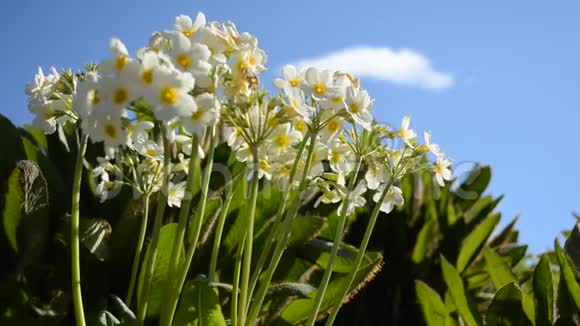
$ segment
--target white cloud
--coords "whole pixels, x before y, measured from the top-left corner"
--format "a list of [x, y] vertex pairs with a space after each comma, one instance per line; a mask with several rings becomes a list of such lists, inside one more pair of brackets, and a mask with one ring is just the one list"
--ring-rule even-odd
[[367, 77], [409, 86], [413, 86], [431, 90], [440, 90], [452, 87], [454, 83], [453, 77], [446, 73], [438, 71], [433, 68], [429, 59], [420, 53], [407, 49], [394, 50], [387, 47], [377, 47], [361, 46], [348, 48], [317, 57], [300, 60], [292, 64], [300, 68], [314, 67], [348, 72], [358, 77]]

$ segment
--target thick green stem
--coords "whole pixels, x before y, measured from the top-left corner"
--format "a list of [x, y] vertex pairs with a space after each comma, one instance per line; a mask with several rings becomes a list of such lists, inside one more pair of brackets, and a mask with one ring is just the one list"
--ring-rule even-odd
[[253, 169], [250, 193], [250, 198], [246, 223], [246, 238], [244, 246], [241, 283], [239, 310], [239, 321], [240, 325], [245, 325], [247, 309], [250, 298], [249, 297], [249, 288], [252, 257], [254, 222], [258, 193], [259, 179], [259, 160], [257, 147], [252, 147], [253, 159]]
[[[251, 306], [248, 321], [248, 325], [253, 325], [258, 316], [262, 304], [273, 276], [286, 247], [287, 240], [290, 234], [293, 220], [298, 211], [300, 204], [299, 197], [307, 184], [306, 182], [310, 167], [315, 146], [316, 135], [311, 133], [305, 167], [301, 182], [294, 196], [293, 205], [287, 214], [285, 219], [279, 231], [273, 230], [272, 233], [275, 234], [277, 239], [275, 248], [267, 270], [258, 290], [256, 298]], [[293, 180], [297, 165], [306, 141], [301, 146], [300, 153], [294, 163], [289, 185], [292, 185]], [[287, 200], [286, 195], [283, 205], [286, 205]], [[289, 189], [286, 194], [290, 193]], [[260, 276], [257, 274], [256, 279]]]
[[157, 250], [160, 234], [160, 232], [167, 203], [168, 185], [169, 185], [171, 170], [171, 145], [168, 140], [166, 134], [167, 130], [164, 126], [162, 130], [164, 145], [164, 152], [163, 181], [161, 190], [158, 193], [156, 204], [157, 205], [154, 223], [149, 247], [150, 249], [146, 259], [147, 264], [141, 273], [144, 273], [144, 279], [142, 289], [140, 295], [137, 313], [137, 325], [141, 326], [144, 324], [147, 312], [153, 275], [157, 257]]
[[355, 186], [358, 173], [362, 164], [362, 158], [358, 163], [349, 185], [348, 195], [343, 203], [339, 224], [334, 239], [328, 264], [322, 279], [321, 283], [318, 288], [318, 292], [313, 309], [309, 318], [307, 325], [313, 326], [315, 323], [322, 304], [322, 302], [332, 274], [334, 265], [342, 239], [345, 226], [348, 218], [347, 211], [349, 205], [350, 197]]
[[80, 265], [79, 223], [80, 217], [80, 197], [82, 177], [83, 167], [83, 161], [88, 141], [88, 136], [84, 135], [81, 139], [78, 150], [76, 159], [73, 186], [72, 194], [71, 219], [71, 270], [73, 302], [76, 324], [80, 326], [84, 326], [85, 322], [84, 311], [82, 299]]
[[286, 206], [290, 197], [291, 191], [299, 161], [304, 150], [309, 137], [305, 137], [301, 143], [296, 154], [296, 158], [291, 169], [290, 176], [289, 174], [288, 188], [284, 193], [281, 205], [274, 219], [274, 224], [266, 239], [264, 248], [261, 252], [253, 274], [252, 276], [250, 288], [249, 297], [252, 298], [254, 291], [267, 258], [271, 251], [269, 249], [277, 236]]
[[[210, 143], [208, 153], [207, 162], [205, 168], [198, 213], [194, 215], [193, 230], [191, 238], [191, 242], [186, 254], [186, 261], [182, 268], [178, 272], [177, 278], [174, 282], [170, 282], [173, 286], [170, 292], [170, 297], [167, 303], [167, 315], [166, 319], [162, 320], [164, 326], [171, 326], [179, 300], [181, 292], [185, 283], [190, 266], [193, 260], [194, 255], [200, 235], [207, 202], [210, 178], [213, 167], [213, 160], [216, 137], [215, 136], [215, 127], [210, 127]], [[192, 151], [197, 150], [195, 147]]]
[[[188, 174], [185, 187], [186, 192], [180, 208], [178, 220], [178, 225], [175, 237], [173, 243], [168, 275], [176, 275], [178, 270], [180, 261], [179, 258], [182, 255], [184, 239], [187, 226], [187, 222], [190, 215], [192, 199], [193, 199], [196, 176], [195, 174], [199, 159], [198, 152], [199, 141], [195, 134], [192, 137], [192, 150], [188, 170]], [[175, 286], [176, 279], [172, 278], [168, 278], [166, 281], [166, 287], [164, 295], [166, 300], [171, 300]], [[171, 305], [164, 305], [161, 312], [161, 325], [168, 325]]]
[[375, 206], [372, 213], [360, 246], [356, 258], [354, 267], [348, 277], [348, 283], [343, 289], [341, 294], [339, 303], [334, 308], [325, 325], [330, 326], [332, 325], [341, 307], [343, 302], [347, 295], [359, 269], [366, 252], [367, 247], [375, 225], [380, 212], [380, 207], [391, 189], [392, 183], [392, 179], [390, 179], [389, 183], [388, 183]]
[[125, 302], [126, 306], [131, 306], [132, 300], [134, 294], [137, 277], [139, 269], [140, 260], [145, 239], [148, 221], [149, 203], [149, 194], [145, 194], [143, 197], [143, 213], [138, 241], [132, 265], [132, 269], [128, 292]]

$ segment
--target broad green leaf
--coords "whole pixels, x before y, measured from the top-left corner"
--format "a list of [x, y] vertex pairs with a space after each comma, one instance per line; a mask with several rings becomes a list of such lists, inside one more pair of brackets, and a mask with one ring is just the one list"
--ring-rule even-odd
[[31, 125], [25, 124], [23, 128], [21, 130], [29, 136], [33, 142], [34, 143], [40, 147], [43, 151], [47, 151], [48, 147], [47, 141], [45, 133], [41, 130], [37, 129]]
[[486, 326], [514, 326], [519, 325], [523, 326], [532, 325], [532, 324], [524, 312], [522, 306], [522, 293], [518, 286], [513, 282], [505, 285], [496, 293], [488, 309], [486, 317]]
[[489, 245], [492, 247], [499, 247], [505, 244], [517, 241], [517, 238], [515, 230], [515, 226], [519, 218], [519, 214], [513, 218], [513, 220], [504, 227], [492, 240]]
[[174, 324], [176, 326], [225, 326], [226, 322], [222, 312], [219, 299], [218, 290], [210, 286], [208, 281], [204, 279], [198, 279], [187, 282], [184, 288], [182, 295], [176, 314]]
[[430, 245], [434, 238], [434, 230], [437, 224], [435, 219], [430, 219], [424, 224], [419, 233], [412, 253], [412, 259], [415, 264], [421, 264], [425, 258], [429, 253]]
[[[300, 298], [293, 301], [284, 309], [281, 315], [282, 320], [287, 324], [296, 325], [300, 324], [307, 320], [310, 315], [315, 298], [318, 294], [318, 290], [314, 290], [309, 294], [307, 298]], [[353, 294], [370, 282], [380, 270], [382, 263], [382, 257], [379, 253], [371, 252], [365, 256], [365, 257], [351, 287], [348, 295], [346, 301], [349, 301]], [[337, 274], [332, 278], [326, 291], [323, 299], [320, 311], [320, 315], [324, 315], [332, 306], [336, 305], [340, 299], [340, 294], [347, 285], [349, 280], [349, 276]]]
[[267, 295], [272, 296], [272, 295], [281, 296], [285, 298], [290, 297], [296, 296], [302, 298], [306, 298], [311, 292], [315, 290], [313, 286], [307, 283], [289, 282], [274, 284], [269, 287]]
[[441, 256], [441, 266], [444, 280], [448, 288], [448, 294], [449, 292], [455, 304], [460, 315], [468, 326], [482, 325], [479, 314], [470, 302], [469, 295], [465, 289], [463, 282], [457, 270], [446, 260], [444, 256]]
[[15, 167], [17, 162], [26, 158], [25, 152], [22, 147], [21, 139], [17, 129], [15, 127], [6, 117], [0, 114], [0, 147], [3, 151], [0, 161], [0, 184], [0, 193], [3, 193], [5, 184], [4, 183], [12, 172]]
[[306, 215], [307, 216], [297, 215], [293, 221], [291, 235], [289, 241], [289, 246], [299, 245], [303, 244], [317, 236], [320, 231], [324, 227], [326, 219], [322, 217]]
[[580, 270], [580, 222], [578, 222], [573, 229], [570, 235], [567, 239], [565, 243], [565, 248], [564, 246], [565, 251], [574, 263], [577, 270]]
[[21, 207], [24, 200], [24, 193], [20, 184], [20, 169], [15, 168], [8, 179], [8, 187], [4, 202], [5, 202], [3, 213], [3, 225], [5, 234], [12, 248], [16, 252], [18, 252], [18, 243], [17, 230], [22, 218], [23, 213]]
[[[299, 255], [304, 258], [316, 263], [316, 264], [325, 269], [327, 268], [333, 243], [318, 239], [314, 239], [309, 241], [303, 246], [299, 248]], [[337, 273], [350, 273], [355, 262], [357, 251], [358, 249], [348, 244], [342, 243], [339, 248], [338, 253], [333, 266], [333, 271]], [[365, 255], [374, 256], [371, 258], [376, 259], [379, 254], [370, 252]]]
[[495, 199], [491, 196], [485, 196], [477, 200], [469, 210], [465, 212], [464, 217], [468, 225], [477, 225], [493, 211], [497, 206], [503, 198], [503, 195]]
[[[168, 275], [174, 239], [178, 227], [177, 223], [171, 223], [161, 227], [157, 251], [157, 257], [155, 263], [148, 307], [147, 316], [151, 317], [159, 314], [163, 298], [163, 293], [166, 287], [166, 282]], [[138, 289], [138, 299], [141, 299], [141, 292], [144, 280], [144, 273], [140, 274]], [[149, 246], [142, 266], [146, 266], [150, 255], [151, 247]], [[181, 264], [185, 260], [182, 251]]]
[[458, 202], [458, 206], [462, 208], [463, 211], [466, 211], [478, 199], [488, 186], [491, 179], [491, 168], [488, 166], [478, 166], [471, 170], [467, 178], [463, 181], [457, 189], [455, 193], [457, 198], [458, 197], [462, 200]]
[[490, 215], [482, 222], [463, 240], [460, 252], [459, 253], [456, 266], [459, 273], [462, 273], [476, 256], [492, 233], [500, 219], [499, 213]]
[[536, 300], [535, 310], [536, 322], [536, 326], [553, 325], [554, 317], [554, 292], [550, 262], [547, 255], [542, 255], [534, 270], [533, 279], [533, 287]]
[[47, 243], [49, 240], [49, 232], [50, 218], [47, 184], [37, 164], [31, 161], [24, 160], [17, 163], [17, 168], [14, 169], [8, 180], [8, 191], [5, 198], [5, 205], [3, 213], [3, 222], [4, 230], [11, 246], [16, 251], [21, 253], [22, 260], [20, 264], [27, 263], [32, 263], [36, 258], [41, 258], [47, 247]]
[[421, 281], [415, 281], [415, 287], [417, 298], [421, 306], [424, 318], [428, 326], [436, 326], [445, 325], [445, 321], [450, 316], [440, 296], [431, 288], [425, 283]]
[[561, 272], [560, 282], [564, 282], [570, 296], [572, 300], [575, 304], [577, 310], [580, 310], [580, 286], [575, 278], [578, 276], [578, 272], [576, 271], [574, 266], [570, 264], [569, 260], [567, 256], [563, 251], [558, 241], [556, 239], [555, 243], [556, 253], [560, 267], [560, 274]]
[[496, 289], [500, 289], [505, 285], [511, 282], [515, 282], [516, 280], [509, 267], [507, 266], [502, 258], [490, 248], [485, 248], [484, 251], [485, 260], [486, 264], [486, 268], [489, 274]]

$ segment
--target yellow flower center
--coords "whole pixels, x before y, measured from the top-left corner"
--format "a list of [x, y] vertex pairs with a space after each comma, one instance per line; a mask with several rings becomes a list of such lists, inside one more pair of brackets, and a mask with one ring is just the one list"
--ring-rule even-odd
[[157, 154], [157, 152], [153, 149], [147, 149], [146, 151], [147, 155], [152, 156], [156, 156]]
[[186, 54], [180, 54], [176, 56], [176, 61], [180, 67], [181, 66], [184, 69], [188, 69], [191, 65], [192, 64], [192, 60], [190, 56]]
[[124, 104], [127, 100], [129, 96], [129, 93], [127, 89], [122, 87], [120, 87], [115, 90], [113, 94], [113, 100], [115, 104], [119, 105]]
[[127, 57], [124, 55], [118, 55], [115, 62], [115, 69], [120, 72], [121, 71], [123, 70], [127, 63]]
[[334, 133], [338, 130], [339, 126], [339, 122], [336, 120], [331, 120], [328, 124], [327, 126], [328, 130], [332, 133]]
[[97, 91], [96, 90], [92, 90], [88, 92], [88, 99], [91, 104], [96, 106], [97, 105], [100, 103], [100, 99], [97, 95]]
[[192, 114], [191, 119], [193, 121], [198, 121], [203, 117], [204, 113], [203, 109], [199, 107], [198, 106], [198, 110]]
[[333, 97], [331, 101], [334, 103], [338, 104], [342, 102], [343, 102], [343, 98], [341, 97], [335, 97], [334, 99]]
[[296, 78], [294, 78], [289, 81], [289, 82], [292, 87], [297, 87], [299, 84], [299, 80]]
[[152, 69], [148, 69], [142, 72], [141, 78], [144, 84], [148, 85], [152, 84], [153, 80], [153, 73]]
[[313, 88], [315, 93], [319, 95], [321, 95], [325, 93], [326, 92], [326, 88], [325, 85], [321, 84], [315, 84]]
[[104, 131], [106, 135], [110, 138], [115, 139], [117, 136], [117, 127], [112, 123], [108, 123], [104, 125]]
[[297, 131], [304, 132], [306, 129], [306, 123], [303, 121], [300, 120], [295, 123], [294, 127]]
[[182, 32], [184, 36], [188, 37], [189, 39], [194, 33], [194, 31], [190, 29], [191, 30], [186, 30]]
[[161, 101], [165, 104], [171, 105], [176, 103], [177, 99], [177, 93], [175, 89], [171, 87], [165, 87], [161, 90], [160, 95]]
[[287, 135], [283, 134], [280, 134], [282, 135], [278, 135], [274, 140], [274, 143], [276, 147], [281, 148], [286, 148], [288, 145], [288, 139]]
[[334, 162], [339, 162], [341, 157], [340, 152], [336, 151], [337, 150], [332, 150], [331, 155], [331, 161]]
[[351, 103], [350, 105], [350, 109], [352, 113], [357, 114], [360, 110], [359, 105], [355, 103]]
[[254, 56], [252, 54], [248, 59], [249, 64], [253, 66], [254, 65], [256, 64], [256, 60]]
[[270, 166], [268, 162], [269, 161], [262, 159], [264, 160], [260, 160], [259, 165], [259, 166], [261, 170], [265, 170], [269, 168]]

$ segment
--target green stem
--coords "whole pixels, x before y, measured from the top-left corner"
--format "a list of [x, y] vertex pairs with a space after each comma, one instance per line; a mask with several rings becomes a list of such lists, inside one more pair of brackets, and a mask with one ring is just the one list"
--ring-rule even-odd
[[131, 306], [132, 299], [134, 294], [135, 286], [139, 269], [140, 260], [145, 239], [148, 221], [149, 203], [149, 198], [150, 194], [145, 194], [143, 197], [143, 215], [141, 223], [139, 236], [134, 258], [133, 260], [131, 276], [127, 296], [125, 303], [127, 306]]
[[225, 223], [231, 202], [234, 196], [234, 191], [238, 183], [241, 179], [239, 175], [238, 175], [229, 190], [226, 197], [226, 200], [222, 208], [216, 229], [216, 234], [214, 240], [211, 257], [210, 263], [209, 274], [209, 282], [212, 283], [216, 282], [216, 274], [217, 264], [223, 231], [225, 226]]
[[163, 126], [161, 131], [163, 136], [164, 150], [163, 183], [157, 197], [155, 218], [150, 242], [149, 246], [150, 250], [146, 258], [147, 264], [141, 273], [144, 273], [144, 279], [137, 312], [137, 325], [140, 326], [144, 324], [147, 312], [154, 269], [156, 264], [158, 244], [160, 235], [160, 231], [162, 224], [165, 210], [167, 203], [167, 198], [168, 188], [171, 171], [171, 145], [168, 140], [166, 134], [166, 128]]
[[86, 151], [88, 140], [88, 136], [84, 135], [80, 141], [76, 159], [72, 195], [71, 218], [71, 270], [73, 302], [76, 324], [80, 326], [84, 326], [85, 322], [84, 311], [82, 299], [80, 265], [80, 255], [79, 232], [80, 208], [80, 197], [84, 155]]
[[376, 204], [372, 213], [356, 257], [355, 265], [348, 277], [348, 284], [344, 287], [340, 296], [340, 301], [334, 308], [325, 325], [330, 326], [332, 325], [341, 307], [343, 302], [347, 295], [359, 269], [366, 252], [367, 247], [379, 214], [381, 205], [385, 199], [389, 192], [393, 183], [392, 179], [390, 179], [378, 202]]
[[[262, 304], [274, 274], [286, 247], [287, 240], [290, 234], [293, 220], [301, 204], [299, 198], [307, 183], [307, 179], [315, 146], [316, 134], [311, 134], [310, 140], [303, 177], [299, 187], [293, 199], [293, 205], [287, 214], [286, 218], [281, 226], [281, 230], [277, 232], [273, 231], [276, 235], [277, 239], [275, 248], [267, 270], [258, 290], [256, 298], [250, 309], [248, 324], [252, 326], [258, 316]], [[294, 164], [290, 179], [290, 185], [292, 184], [297, 165], [300, 159], [302, 151], [306, 142], [304, 142], [299, 151], [300, 152]], [[283, 205], [288, 201], [285, 198]], [[287, 194], [291, 193], [288, 189]], [[255, 276], [257, 280], [259, 275]]]
[[[184, 239], [187, 226], [187, 220], [190, 215], [192, 199], [193, 199], [196, 176], [195, 174], [199, 159], [198, 152], [199, 141], [195, 134], [192, 137], [192, 150], [188, 170], [188, 174], [185, 187], [186, 192], [179, 211], [178, 224], [176, 234], [173, 243], [168, 275], [176, 275], [178, 270], [180, 261], [179, 258], [182, 255]], [[175, 279], [169, 277], [166, 281], [166, 287], [164, 295], [166, 300], [171, 300], [175, 286]], [[169, 321], [168, 322], [170, 305], [164, 305], [161, 313], [160, 324], [163, 325], [168, 325]]]
[[254, 146], [252, 149], [253, 157], [253, 169], [250, 193], [250, 198], [246, 223], [246, 238], [244, 246], [240, 296], [239, 313], [239, 321], [240, 325], [245, 325], [247, 309], [250, 298], [248, 297], [249, 293], [249, 287], [251, 267], [253, 244], [254, 221], [258, 194], [259, 178], [259, 165], [258, 148]]
[[305, 137], [303, 141], [300, 143], [289, 177], [287, 192], [286, 190], [283, 195], [284, 196], [280, 207], [274, 219], [274, 224], [266, 239], [264, 248], [261, 252], [253, 274], [252, 276], [250, 288], [249, 297], [252, 298], [254, 291], [267, 258], [271, 251], [269, 249], [277, 236], [287, 203], [290, 197], [292, 185], [293, 184], [298, 164], [309, 137]]
[[315, 323], [322, 304], [322, 302], [332, 274], [334, 265], [342, 239], [344, 230], [348, 217], [346, 213], [349, 205], [350, 197], [355, 186], [358, 173], [362, 164], [362, 159], [360, 159], [350, 182], [348, 195], [343, 204], [342, 210], [338, 227], [334, 239], [328, 264], [322, 279], [321, 283], [318, 288], [318, 292], [311, 315], [308, 320], [307, 325], [313, 326]]
[[[215, 134], [215, 127], [210, 127], [210, 143], [208, 153], [207, 162], [205, 168], [198, 213], [194, 215], [195, 220], [192, 222], [194, 229], [191, 238], [191, 242], [186, 254], [186, 260], [182, 269], [178, 271], [176, 282], [170, 282], [174, 285], [170, 293], [170, 297], [167, 306], [167, 316], [161, 325], [170, 326], [172, 325], [174, 316], [176, 311], [181, 292], [185, 283], [190, 266], [193, 260], [194, 255], [200, 235], [206, 208], [209, 185], [210, 178], [213, 166], [213, 159], [216, 139]], [[192, 151], [197, 149], [195, 147]]]
[[239, 286], [241, 273], [242, 261], [243, 248], [245, 243], [245, 234], [243, 238], [239, 244], [238, 249], [236, 255], [234, 270], [233, 287], [231, 303], [231, 326], [237, 326], [238, 311], [239, 293]]

